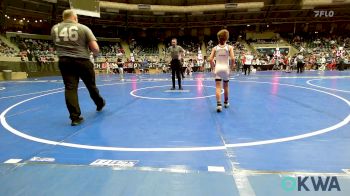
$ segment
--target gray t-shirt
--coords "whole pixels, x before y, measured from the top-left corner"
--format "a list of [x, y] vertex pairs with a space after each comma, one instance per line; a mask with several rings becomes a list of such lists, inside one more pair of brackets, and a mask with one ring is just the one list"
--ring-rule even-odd
[[168, 48], [168, 52], [170, 53], [172, 59], [179, 59], [180, 61], [181, 55], [180, 57], [180, 53], [184, 53], [186, 51], [180, 46], [176, 45], [175, 47], [171, 46]]
[[96, 41], [95, 37], [91, 30], [87, 26], [71, 21], [64, 21], [59, 23], [52, 27], [51, 31], [51, 35], [57, 51], [57, 55], [60, 57], [68, 57], [81, 58], [90, 59], [90, 55], [89, 44], [90, 41]]

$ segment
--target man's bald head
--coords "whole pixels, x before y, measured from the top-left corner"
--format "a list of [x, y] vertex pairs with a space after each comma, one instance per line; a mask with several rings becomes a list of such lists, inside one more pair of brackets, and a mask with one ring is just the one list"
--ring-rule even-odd
[[66, 9], [68, 10], [64, 10], [62, 16], [64, 21], [65, 20], [72, 20], [78, 22], [78, 18], [76, 13], [75, 11], [71, 9]]

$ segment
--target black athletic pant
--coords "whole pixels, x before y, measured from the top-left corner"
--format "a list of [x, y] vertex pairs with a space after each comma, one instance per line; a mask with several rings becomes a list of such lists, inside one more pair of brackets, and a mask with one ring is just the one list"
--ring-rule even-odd
[[181, 60], [175, 59], [174, 58], [171, 62], [172, 76], [172, 87], [175, 88], [175, 73], [178, 80], [178, 85], [180, 89], [181, 87], [181, 79], [182, 65], [180, 61]]
[[300, 62], [298, 62], [297, 65], [297, 73], [302, 73], [303, 71], [303, 69], [304, 63]]
[[250, 73], [250, 66], [252, 65], [248, 65], [244, 64], [243, 68], [244, 70], [244, 74], [247, 75], [247, 70], [248, 72], [248, 76]]
[[338, 66], [338, 70], [341, 71], [345, 70], [344, 69], [344, 62], [342, 61], [340, 61], [338, 65], [336, 66]]
[[78, 58], [64, 57], [59, 57], [59, 68], [61, 72], [63, 80], [65, 87], [65, 99], [67, 108], [70, 114], [70, 119], [74, 120], [78, 118], [81, 114], [78, 98], [78, 89], [79, 79], [81, 78], [89, 92], [90, 96], [96, 105], [97, 106], [102, 106], [104, 100], [100, 95], [97, 86], [96, 88], [94, 67], [92, 63], [89, 59]]

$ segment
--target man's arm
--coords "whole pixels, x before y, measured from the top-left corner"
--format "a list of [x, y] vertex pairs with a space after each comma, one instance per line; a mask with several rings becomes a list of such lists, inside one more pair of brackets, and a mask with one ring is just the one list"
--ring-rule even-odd
[[89, 43], [89, 47], [92, 52], [93, 52], [94, 56], [98, 56], [99, 51], [99, 47], [96, 41], [90, 41]]
[[181, 53], [184, 55], [182, 56], [185, 56], [186, 50], [184, 50], [180, 45], [181, 49]]
[[58, 25], [54, 25], [51, 30], [51, 37], [53, 41], [54, 45], [54, 49], [57, 50], [56, 47], [56, 40], [57, 42], [56, 32], [54, 30], [57, 26]]
[[166, 56], [164, 60], [167, 62], [168, 62], [169, 67], [172, 59], [171, 56], [171, 49], [169, 46], [166, 50], [165, 55], [166, 53]]
[[51, 32], [50, 35], [51, 33], [51, 38], [55, 44], [56, 39], [55, 41], [56, 36], [54, 35], [56, 35], [54, 29], [55, 27], [56, 29], [56, 25], [55, 25], [51, 28]]
[[87, 26], [85, 30], [89, 48], [93, 53], [94, 56], [98, 56], [99, 50], [100, 52], [99, 47], [97, 43], [97, 39], [96, 38], [92, 32]]

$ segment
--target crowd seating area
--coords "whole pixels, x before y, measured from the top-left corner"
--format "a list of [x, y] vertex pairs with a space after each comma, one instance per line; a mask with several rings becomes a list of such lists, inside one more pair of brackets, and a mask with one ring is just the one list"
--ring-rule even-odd
[[27, 50], [34, 51], [46, 51], [49, 53], [53, 53], [54, 51], [53, 42], [50, 40], [29, 39], [28, 39], [17, 39], [16, 41], [20, 50], [23, 51]]
[[[269, 48], [272, 50], [257, 49], [254, 54], [254, 60], [259, 59], [258, 62], [261, 64], [270, 65], [274, 69], [283, 70], [287, 68], [287, 66], [296, 66], [296, 55], [303, 55], [303, 61], [305, 64], [305, 69], [322, 70], [333, 70], [337, 67], [349, 64], [350, 52], [349, 48], [350, 38], [346, 37], [336, 36], [323, 36], [316, 34], [312, 35], [307, 35], [305, 36], [297, 35], [293, 37], [287, 37], [283, 40], [287, 40], [291, 46], [295, 47], [298, 51], [298, 53], [293, 55], [289, 54], [290, 50], [283, 48], [278, 51], [280, 55], [276, 55], [276, 49], [278, 46], [276, 43], [276, 48]], [[251, 43], [255, 43], [264, 44], [269, 43], [271, 44], [271, 40], [263, 41], [259, 40]], [[272, 42], [280, 43], [279, 39]]]
[[129, 46], [130, 50], [134, 55], [141, 56], [145, 56], [154, 55], [159, 53], [158, 48], [158, 42], [153, 41], [155, 40], [147, 39], [131, 39], [130, 43], [129, 41]]
[[[349, 64], [350, 60], [350, 38], [338, 36], [324, 36], [316, 34], [311, 36], [299, 35], [291, 37], [284, 37], [283, 40], [287, 40], [290, 45], [294, 47], [303, 55], [306, 69], [319, 69], [323, 66], [323, 70], [330, 70], [335, 69], [337, 64], [342, 63]], [[150, 39], [131, 39], [129, 42], [129, 47], [133, 57], [127, 57], [124, 50], [119, 42], [99, 41], [101, 52], [99, 58], [95, 59], [97, 69], [105, 69], [103, 63], [108, 62], [115, 67], [118, 58], [122, 58], [125, 68], [137, 68], [141, 69], [156, 68], [163, 68], [168, 63], [165, 54], [167, 49], [171, 44], [171, 37], [163, 42], [164, 48], [163, 54], [159, 53], [158, 45], [163, 44]], [[249, 44], [276, 44], [276, 49], [282, 39], [264, 39], [244, 41], [245, 40], [233, 41], [231, 40], [227, 43], [234, 46], [236, 64], [243, 65], [245, 56], [249, 51], [254, 55], [253, 65], [265, 65], [272, 66], [273, 69], [283, 70], [288, 65], [296, 65], [295, 59], [296, 55], [291, 55], [289, 49], [281, 48], [279, 57], [275, 55], [274, 48], [264, 50], [262, 49], [252, 50]], [[11, 57], [21, 57], [21, 61], [32, 61], [37, 62], [41, 66], [58, 60], [53, 46], [53, 42], [49, 40], [31, 39], [22, 39], [17, 37], [13, 40], [20, 50], [19, 54], [14, 48], [10, 47], [0, 40], [0, 56]], [[180, 37], [177, 44], [181, 46], [186, 50], [186, 56], [184, 60], [184, 67], [191, 67], [193, 71], [203, 71], [209, 69], [207, 60], [213, 47], [217, 45], [217, 40], [213, 39], [209, 39], [204, 41], [206, 45], [206, 54], [203, 54], [203, 59], [198, 59], [198, 52], [201, 51], [201, 43], [197, 38], [189, 37]]]
[[319, 64], [323, 61], [323, 57], [326, 60], [327, 66], [326, 68], [330, 68], [335, 67], [330, 64], [337, 64], [341, 62], [347, 63], [349, 62], [350, 48], [350, 38], [348, 37], [324, 35], [315, 34], [313, 35], [306, 35], [300, 36], [302, 35], [295, 36], [289, 39], [290, 43], [298, 49], [305, 57], [306, 67], [317, 68]]
[[248, 45], [249, 44], [254, 44], [252, 43], [259, 44], [276, 44], [280, 41], [277, 39], [259, 39], [255, 40], [247, 40]]
[[13, 57], [17, 55], [18, 55], [18, 54], [15, 49], [10, 47], [1, 40], [0, 41], [0, 56]]
[[197, 41], [199, 40], [193, 39], [188, 39], [184, 40], [181, 40], [179, 44], [190, 54], [197, 54], [201, 47], [199, 42]]
[[101, 56], [109, 56], [107, 57], [114, 56], [118, 56], [123, 55], [126, 53], [119, 42], [114, 42], [112, 43], [104, 41], [99, 41], [98, 43], [100, 47]]
[[[230, 41], [230, 39], [227, 43], [227, 44], [234, 46], [235, 54], [237, 55], [239, 53], [243, 53], [249, 50], [244, 46], [244, 44], [242, 42], [238, 41]], [[206, 51], [207, 55], [210, 55], [211, 52], [213, 47], [217, 45], [218, 43], [216, 40], [214, 43], [214, 41], [210, 39], [209, 41], [205, 41], [206, 45]]]

